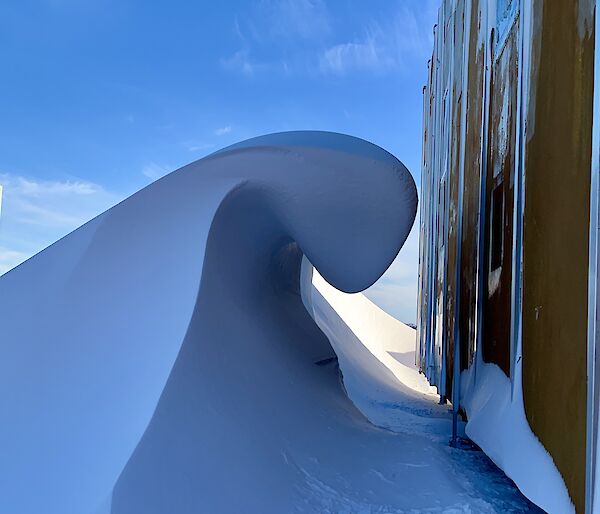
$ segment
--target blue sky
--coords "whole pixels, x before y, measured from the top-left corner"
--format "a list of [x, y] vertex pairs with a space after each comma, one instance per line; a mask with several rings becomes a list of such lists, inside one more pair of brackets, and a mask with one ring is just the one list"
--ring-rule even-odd
[[[231, 143], [260, 134], [293, 129], [319, 129], [347, 133], [370, 140], [397, 155], [420, 183], [422, 96], [438, 0], [361, 1], [357, 0], [260, 0], [205, 2], [155, 2], [128, 0], [7, 1], [0, 4], [0, 57], [3, 73], [0, 89], [0, 181], [5, 186], [0, 225], [0, 274], [9, 269], [94, 216], [164, 174]], [[394, 265], [367, 295], [403, 321], [415, 321], [418, 240], [414, 231]]]

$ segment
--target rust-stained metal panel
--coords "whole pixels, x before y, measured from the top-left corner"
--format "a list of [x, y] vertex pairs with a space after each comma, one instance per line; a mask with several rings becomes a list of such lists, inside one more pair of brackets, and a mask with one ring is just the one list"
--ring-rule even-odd
[[447, 172], [448, 180], [447, 237], [445, 323], [445, 335], [446, 385], [446, 396], [450, 398], [452, 389], [452, 372], [454, 360], [454, 340], [456, 289], [457, 230], [458, 226], [458, 197], [459, 173], [461, 146], [461, 134], [463, 71], [463, 52], [464, 12], [465, 4], [464, 0], [457, 0], [452, 21], [453, 26], [446, 43], [451, 53], [449, 64], [452, 69], [450, 86], [452, 97], [449, 132], [449, 164]]
[[485, 273], [487, 277], [484, 294], [483, 355], [484, 361], [496, 363], [508, 376], [510, 372], [510, 347], [512, 247], [516, 126], [517, 118], [519, 16], [514, 21], [503, 44], [496, 48], [491, 80], [490, 99], [488, 161], [486, 183], [486, 216]]
[[445, 378], [446, 362], [446, 354], [443, 350], [445, 346], [447, 317], [446, 308], [446, 285], [447, 237], [448, 223], [449, 149], [452, 124], [452, 58], [454, 30], [454, 14], [452, 1], [445, 1], [440, 11], [439, 22], [434, 53], [434, 61], [436, 65], [436, 96], [433, 113], [436, 130], [436, 135], [432, 158], [432, 186], [434, 190], [435, 214], [433, 221], [435, 229], [434, 238], [434, 253], [431, 257], [434, 283], [431, 301], [433, 302], [432, 327], [433, 348], [432, 353], [432, 370], [427, 374], [431, 382], [437, 385], [441, 395], [446, 396], [446, 382]]
[[462, 246], [460, 272], [460, 301], [461, 369], [467, 369], [473, 361], [476, 344], [476, 315], [477, 257], [479, 230], [479, 198], [482, 143], [482, 118], [484, 101], [485, 47], [485, 31], [482, 27], [482, 13], [479, 0], [472, 0], [469, 33], [469, 50], [467, 71], [468, 75], [467, 105], [464, 174]]
[[522, 326], [523, 387], [526, 414], [532, 429], [552, 456], [565, 481], [578, 512], [584, 513], [586, 425], [586, 350], [589, 210], [593, 92], [593, 3], [586, 0], [559, 1], [535, 0], [534, 5], [534, 41], [530, 79], [530, 101], [527, 113], [527, 126], [523, 242], [523, 287]]
[[445, 1], [438, 15], [438, 23], [434, 29], [434, 45], [432, 58], [430, 62], [429, 77], [426, 93], [428, 99], [424, 105], [425, 129], [429, 135], [426, 139], [423, 155], [422, 182], [422, 198], [425, 194], [429, 201], [421, 203], [421, 214], [424, 221], [423, 228], [422, 261], [422, 275], [421, 314], [422, 326], [420, 336], [421, 353], [419, 365], [432, 384], [440, 386], [441, 364], [441, 349], [439, 333], [443, 325], [438, 318], [441, 311], [439, 305], [440, 291], [444, 291], [438, 281], [438, 262], [443, 249], [443, 240], [439, 236], [440, 232], [439, 224], [444, 218], [440, 216], [440, 182], [439, 161], [444, 152], [442, 139], [439, 135], [442, 124], [440, 119], [443, 115], [443, 107], [440, 100], [446, 74], [445, 67], [441, 65], [443, 52], [445, 51], [444, 42], [446, 20], [449, 2]]

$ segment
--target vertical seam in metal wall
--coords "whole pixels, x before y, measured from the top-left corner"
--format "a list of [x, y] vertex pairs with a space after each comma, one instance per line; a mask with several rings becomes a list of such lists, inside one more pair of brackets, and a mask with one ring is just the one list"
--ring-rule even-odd
[[598, 232], [599, 228], [598, 207], [600, 188], [599, 172], [600, 168], [600, 56], [598, 51], [600, 34], [600, 23], [595, 1], [594, 6], [595, 31], [594, 42], [594, 84], [591, 171], [590, 200], [589, 257], [588, 292], [588, 322], [587, 345], [587, 402], [586, 425], [586, 466], [585, 509], [586, 513], [593, 513], [595, 494], [596, 454], [597, 440], [594, 431], [596, 411], [595, 384], [595, 363], [598, 325], [597, 320], [598, 278]]
[[[439, 172], [440, 147], [443, 143], [439, 137], [441, 125], [439, 109], [435, 109], [436, 140], [434, 150], [434, 163], [432, 171], [432, 183], [434, 203], [433, 207], [432, 230], [432, 271], [433, 275], [431, 287], [432, 287], [432, 309], [431, 352], [432, 368], [433, 380], [443, 396], [443, 392], [440, 388], [440, 383], [436, 366], [435, 343], [437, 327], [437, 296], [438, 252], [438, 241], [437, 226], [439, 214], [439, 186], [438, 182]], [[443, 41], [445, 13], [445, 3], [443, 2], [440, 10], [440, 14], [438, 22], [437, 41], [437, 50], [439, 55], [440, 47], [440, 41]], [[441, 88], [440, 69], [441, 71], [440, 59], [436, 57], [436, 99], [440, 96]]]
[[[424, 373], [428, 380], [430, 379], [430, 350], [432, 323], [432, 307], [431, 302], [432, 290], [431, 285], [432, 269], [432, 229], [433, 191], [431, 187], [431, 157], [435, 144], [435, 132], [433, 128], [434, 124], [431, 118], [433, 114], [433, 105], [431, 105], [428, 117], [428, 125], [432, 133], [432, 138], [427, 148], [428, 153], [426, 171], [427, 169], [427, 177], [426, 181], [428, 190], [428, 198], [427, 221], [428, 225], [427, 234], [427, 258], [426, 262], [427, 272], [427, 309], [425, 323], [425, 357], [424, 362], [425, 366]], [[432, 55], [431, 81], [430, 86], [430, 102], [434, 97], [435, 93], [436, 65], [435, 51], [436, 47], [437, 31], [437, 26], [434, 26], [434, 49]]]
[[437, 77], [436, 62], [437, 30], [438, 24], [434, 28], [434, 50], [432, 56], [432, 62], [430, 92], [430, 98], [431, 104], [428, 119], [428, 123], [432, 136], [428, 149], [427, 166], [427, 177], [428, 199], [427, 221], [428, 225], [427, 232], [428, 237], [427, 242], [427, 271], [428, 275], [427, 284], [427, 291], [428, 299], [426, 316], [425, 367], [424, 371], [427, 378], [430, 379], [431, 342], [432, 324], [432, 277], [433, 272], [432, 267], [433, 263], [432, 258], [432, 228], [432, 212], [434, 208], [434, 192], [432, 186], [432, 159], [435, 149], [437, 136], [435, 133], [435, 121], [433, 117], [435, 114], [433, 100], [436, 94], [436, 83]]
[[477, 263], [476, 334], [476, 352], [474, 376], [474, 385], [477, 378], [477, 365], [479, 360], [483, 358], [483, 325], [485, 321], [483, 313], [485, 266], [485, 257], [484, 252], [485, 246], [486, 228], [485, 224], [486, 214], [487, 152], [489, 136], [488, 132], [489, 118], [489, 102], [491, 90], [491, 78], [493, 58], [493, 49], [490, 41], [493, 28], [490, 23], [489, 0], [481, 4], [485, 6], [485, 17], [486, 21], [484, 42], [485, 54], [484, 86], [482, 116], [482, 136], [480, 160], [480, 187], [479, 210], [479, 233]]
[[[417, 303], [416, 332], [416, 339], [418, 346], [417, 351], [415, 351], [415, 360], [414, 364], [420, 368], [422, 357], [422, 327], [421, 323], [422, 319], [423, 284], [422, 282], [423, 270], [424, 224], [424, 189], [425, 164], [426, 144], [428, 134], [426, 116], [426, 100], [427, 86], [424, 86], [422, 92], [423, 100], [422, 109], [423, 107], [422, 118], [422, 149], [421, 166], [420, 189], [421, 200], [419, 208], [420, 213], [419, 218], [419, 241], [418, 264]], [[429, 69], [428, 71], [428, 82], [429, 80]]]
[[[426, 376], [430, 382], [436, 383], [433, 375], [435, 363], [435, 347], [434, 342], [436, 325], [435, 320], [436, 309], [435, 286], [437, 268], [436, 233], [437, 213], [438, 191], [436, 186], [436, 172], [438, 156], [439, 140], [439, 121], [438, 110], [434, 101], [433, 114], [433, 118], [434, 132], [436, 136], [433, 142], [430, 158], [430, 163], [429, 182], [431, 190], [431, 200], [432, 200], [429, 219], [430, 225], [429, 280], [429, 304], [428, 308], [429, 314], [429, 336], [427, 342], [427, 358]], [[434, 44], [433, 66], [434, 78], [433, 84], [434, 94], [434, 98], [438, 98], [439, 94], [439, 60], [437, 54], [439, 50], [440, 28], [440, 20], [443, 20], [444, 4], [442, 3], [438, 13], [438, 21]]]
[[523, 128], [524, 118], [523, 88], [524, 74], [524, 50], [524, 22], [522, 12], [523, 0], [519, 0], [518, 12], [519, 20], [517, 98], [517, 121], [515, 139], [515, 180], [513, 222], [511, 297], [510, 366], [511, 400], [514, 396], [515, 376], [515, 369], [518, 357], [518, 341], [520, 337], [522, 310], [521, 294], [522, 296], [521, 277], [522, 234], [523, 218], [522, 204], [523, 198], [523, 185], [522, 181], [524, 161], [524, 132]]
[[427, 274], [427, 302], [424, 325], [425, 330], [424, 353], [424, 374], [429, 379], [429, 345], [431, 329], [431, 215], [432, 193], [430, 185], [431, 169], [431, 154], [434, 143], [434, 136], [431, 118], [433, 113], [432, 100], [435, 89], [434, 85], [435, 71], [435, 42], [437, 35], [437, 26], [433, 26], [434, 45], [432, 54], [431, 69], [431, 76], [429, 80], [429, 93], [431, 105], [430, 105], [427, 117], [428, 121], [428, 127], [431, 133], [431, 137], [427, 147], [426, 179], [425, 181], [428, 195], [427, 200], [428, 205], [427, 212], [427, 232], [425, 265]]
[[460, 306], [461, 296], [460, 277], [462, 250], [462, 237], [464, 202], [464, 177], [468, 94], [469, 49], [470, 42], [471, 0], [465, 0], [463, 19], [462, 92], [461, 118], [460, 123], [460, 135], [461, 139], [458, 175], [458, 208], [457, 243], [455, 273], [455, 289], [454, 331], [453, 410], [453, 440], [456, 441], [457, 433], [457, 418], [460, 405], [460, 352], [461, 348], [460, 331]]
[[519, 139], [520, 149], [520, 164], [518, 169], [520, 173], [519, 181], [520, 193], [520, 203], [517, 214], [519, 218], [519, 230], [518, 251], [515, 258], [519, 268], [519, 272], [516, 278], [519, 288], [516, 292], [518, 304], [516, 311], [517, 318], [515, 326], [515, 339], [510, 341], [514, 343], [514, 358], [511, 363], [512, 396], [514, 399], [515, 387], [518, 381], [520, 388], [519, 392], [522, 396], [522, 363], [521, 359], [522, 355], [523, 287], [523, 258], [524, 253], [523, 238], [525, 207], [526, 148], [527, 130], [527, 111], [529, 103], [529, 72], [531, 64], [531, 50], [530, 46], [532, 39], [532, 5], [530, 1], [521, 0], [520, 8], [522, 41], [521, 52], [522, 60], [521, 64], [520, 89], [521, 96], [520, 107], [520, 135]]
[[[454, 78], [455, 54], [453, 43], [451, 47], [451, 60], [448, 79], [448, 100], [446, 104], [448, 115], [448, 123], [446, 127], [444, 142], [444, 151], [445, 163], [441, 177], [445, 179], [443, 192], [444, 196], [444, 208], [442, 214], [444, 218], [443, 236], [444, 242], [443, 285], [442, 297], [441, 342], [441, 349], [442, 359], [440, 375], [440, 383], [443, 388], [444, 396], [447, 396], [446, 384], [447, 380], [447, 348], [448, 344], [447, 331], [448, 318], [447, 314], [448, 292], [448, 264], [449, 242], [450, 210], [450, 191], [452, 156], [452, 127], [454, 123], [453, 115], [454, 95]], [[452, 29], [451, 40], [454, 44], [455, 34], [456, 12], [456, 0], [452, 0], [448, 25]], [[446, 44], [448, 37], [443, 44], [446, 52]], [[444, 124], [446, 113], [444, 111]]]

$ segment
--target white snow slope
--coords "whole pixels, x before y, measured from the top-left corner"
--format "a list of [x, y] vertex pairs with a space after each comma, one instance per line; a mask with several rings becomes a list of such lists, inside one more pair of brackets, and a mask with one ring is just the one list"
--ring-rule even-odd
[[[337, 291], [302, 293], [319, 327], [303, 305], [300, 290], [301, 259], [304, 254], [328, 282], [349, 293], [367, 288], [386, 270], [407, 237], [416, 212], [416, 190], [410, 174], [398, 160], [380, 148], [355, 138], [330, 133], [300, 132], [269, 135], [240, 143], [187, 166], [146, 187], [0, 278], [0, 511], [15, 514], [145, 514], [329, 512], [495, 512], [493, 504], [481, 497], [498, 495], [502, 489], [486, 481], [438, 441], [443, 415], [423, 381], [408, 373], [411, 356], [402, 351], [392, 354], [384, 334], [359, 347], [371, 321], [350, 330], [345, 318], [361, 310], [340, 300], [339, 315], [324, 296]], [[332, 345], [338, 353], [351, 402], [340, 381]], [[354, 404], [379, 425], [405, 433], [399, 434], [371, 425]], [[428, 424], [422, 414], [439, 416]]]

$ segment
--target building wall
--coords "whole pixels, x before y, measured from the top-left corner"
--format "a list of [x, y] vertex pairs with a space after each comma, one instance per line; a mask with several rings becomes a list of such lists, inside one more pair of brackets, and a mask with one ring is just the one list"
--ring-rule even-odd
[[552, 1], [535, 0], [534, 5], [535, 34], [530, 78], [533, 94], [526, 113], [527, 119], [523, 245], [523, 330], [522, 334], [523, 388], [526, 412], [531, 428], [551, 454], [564, 479], [579, 512], [584, 512], [586, 409], [586, 367], [588, 248], [593, 80], [593, 3], [584, 0]]
[[[443, 0], [440, 11], [424, 104], [425, 145], [423, 154], [419, 313], [421, 322], [419, 364], [443, 396], [450, 397], [453, 384], [452, 372], [457, 302], [461, 369], [470, 368], [478, 351], [485, 362], [496, 364], [515, 385], [515, 363], [522, 363], [522, 384], [526, 415], [531, 428], [552, 457], [579, 512], [584, 512], [586, 468], [586, 371], [589, 211], [593, 99], [594, 21], [595, 0], [522, 0]], [[463, 197], [460, 203], [459, 176], [464, 175]], [[518, 11], [525, 4], [531, 20]], [[459, 283], [454, 278], [459, 256]], [[462, 53], [468, 41], [466, 63]], [[522, 228], [522, 249], [520, 243], [518, 228]], [[523, 33], [525, 21], [532, 26]]]

